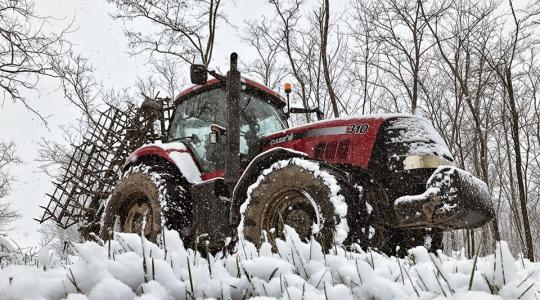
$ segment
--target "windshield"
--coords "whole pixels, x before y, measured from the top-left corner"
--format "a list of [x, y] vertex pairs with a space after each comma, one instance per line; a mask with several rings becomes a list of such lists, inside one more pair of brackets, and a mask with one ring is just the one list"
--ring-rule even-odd
[[[197, 157], [203, 172], [208, 172], [224, 169], [226, 153], [226, 136], [220, 136], [216, 145], [209, 142], [210, 126], [216, 124], [226, 128], [226, 93], [224, 89], [218, 88], [194, 96], [180, 103], [176, 109], [174, 118], [169, 131], [169, 141], [181, 141], [186, 143]], [[240, 154], [243, 161], [247, 162], [260, 152], [260, 137], [286, 128], [285, 120], [282, 112], [268, 102], [256, 96], [242, 92], [240, 106]]]

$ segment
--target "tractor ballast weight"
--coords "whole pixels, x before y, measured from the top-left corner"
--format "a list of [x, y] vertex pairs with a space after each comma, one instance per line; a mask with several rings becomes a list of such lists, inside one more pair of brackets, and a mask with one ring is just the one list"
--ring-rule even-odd
[[[57, 185], [57, 190], [62, 190], [62, 201], [53, 195], [42, 220], [65, 221], [66, 215], [71, 221], [68, 225], [79, 223], [85, 232], [101, 233], [102, 238], [107, 238], [117, 215], [124, 231], [141, 232], [140, 221], [147, 218], [151, 221], [143, 233], [155, 238], [163, 226], [178, 230], [184, 239], [193, 242], [204, 236], [209, 240], [212, 250], [221, 247], [226, 238], [238, 234], [258, 245], [261, 237], [288, 224], [297, 230], [303, 239], [312, 233], [322, 239], [322, 245], [332, 240], [378, 247], [393, 255], [397, 244], [404, 248], [418, 245], [427, 228], [432, 228], [437, 240], [434, 245], [439, 248], [443, 230], [478, 227], [489, 221], [493, 214], [489, 193], [484, 183], [469, 173], [452, 166], [453, 159], [442, 139], [428, 121], [417, 116], [405, 115], [362, 116], [326, 120], [289, 128], [287, 118], [290, 113], [321, 113], [318, 108], [290, 108], [279, 94], [253, 81], [243, 78], [237, 68], [238, 57], [234, 52], [230, 58], [230, 69], [226, 77], [210, 71], [203, 65], [191, 65], [191, 80], [197, 85], [182, 92], [168, 108], [149, 100], [134, 118], [149, 126], [126, 128], [127, 135], [121, 135], [109, 129], [95, 130], [87, 144], [116, 145], [118, 138], [126, 144], [136, 130], [148, 142], [155, 140], [155, 129], [148, 124], [159, 122], [162, 132], [161, 143], [145, 145], [139, 142], [115, 151], [109, 160], [81, 160], [85, 155], [76, 154], [72, 158], [73, 165], [82, 166], [82, 171], [66, 172], [66, 177], [75, 177], [77, 184]], [[110, 182], [105, 187], [85, 186], [86, 180], [81, 180], [96, 164]], [[80, 201], [85, 194], [93, 196], [92, 206]], [[127, 157], [122, 175], [111, 176], [120, 173], [120, 161]], [[82, 212], [69, 217], [73, 207]], [[343, 234], [343, 228], [349, 228], [347, 238]], [[216, 78], [208, 81], [208, 73]]]

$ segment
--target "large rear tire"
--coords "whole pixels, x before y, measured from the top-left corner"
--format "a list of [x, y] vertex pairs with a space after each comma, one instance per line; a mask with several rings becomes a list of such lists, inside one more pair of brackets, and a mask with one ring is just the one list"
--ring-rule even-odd
[[140, 164], [127, 169], [112, 193], [110, 198], [107, 202], [103, 216], [100, 236], [104, 239], [108, 239], [110, 234], [114, 230], [141, 234], [143, 230], [143, 221], [147, 221], [144, 225], [144, 234], [148, 239], [155, 241], [162, 230], [162, 226], [171, 229], [177, 230], [184, 239], [189, 239], [191, 233], [192, 215], [191, 202], [189, 198], [189, 184], [174, 167], [170, 166]]
[[282, 237], [284, 225], [288, 225], [294, 229], [302, 240], [307, 240], [313, 235], [328, 250], [334, 243], [343, 244], [349, 244], [358, 242], [366, 246], [366, 241], [373, 232], [373, 228], [369, 226], [369, 213], [364, 201], [359, 196], [358, 189], [353, 188], [343, 177], [340, 173], [329, 167], [302, 158], [293, 158], [286, 160], [278, 161], [260, 175], [256, 182], [249, 187], [246, 199], [241, 208], [242, 218], [239, 227], [239, 235], [259, 247], [264, 239], [264, 235], [274, 232], [276, 237]]

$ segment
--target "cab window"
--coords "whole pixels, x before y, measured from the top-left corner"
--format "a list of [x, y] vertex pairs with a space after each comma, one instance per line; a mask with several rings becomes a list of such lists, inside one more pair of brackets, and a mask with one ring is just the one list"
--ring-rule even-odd
[[[209, 136], [211, 132], [210, 125], [215, 124], [226, 128], [226, 93], [224, 89], [217, 88], [191, 97], [180, 103], [177, 108], [169, 132], [169, 141], [182, 141], [191, 148], [204, 172], [223, 170], [225, 166], [227, 136], [220, 136], [216, 144], [210, 143]], [[286, 128], [285, 119], [282, 112], [268, 102], [257, 96], [242, 91], [240, 105], [240, 153], [242, 161], [248, 162], [260, 152], [259, 143], [261, 137]]]

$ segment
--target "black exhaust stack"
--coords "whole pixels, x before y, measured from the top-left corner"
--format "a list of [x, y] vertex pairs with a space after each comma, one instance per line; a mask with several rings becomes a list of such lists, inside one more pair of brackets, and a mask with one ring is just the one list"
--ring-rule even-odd
[[240, 175], [240, 117], [239, 119], [240, 107], [241, 79], [241, 75], [237, 68], [238, 55], [236, 53], [232, 53], [230, 57], [230, 69], [227, 75], [227, 82], [226, 86], [227, 92], [227, 153], [225, 165], [225, 183], [230, 187], [234, 187], [238, 180]]
[[200, 85], [206, 84], [208, 78], [208, 74], [225, 83], [227, 96], [227, 122], [226, 127], [227, 143], [225, 167], [225, 172], [224, 176], [226, 185], [232, 190], [237, 182], [240, 176], [240, 116], [241, 75], [237, 67], [238, 57], [237, 53], [230, 54], [230, 69], [226, 77], [222, 76], [214, 71], [208, 70], [206, 65], [196, 64], [191, 65], [190, 74], [192, 83]]

